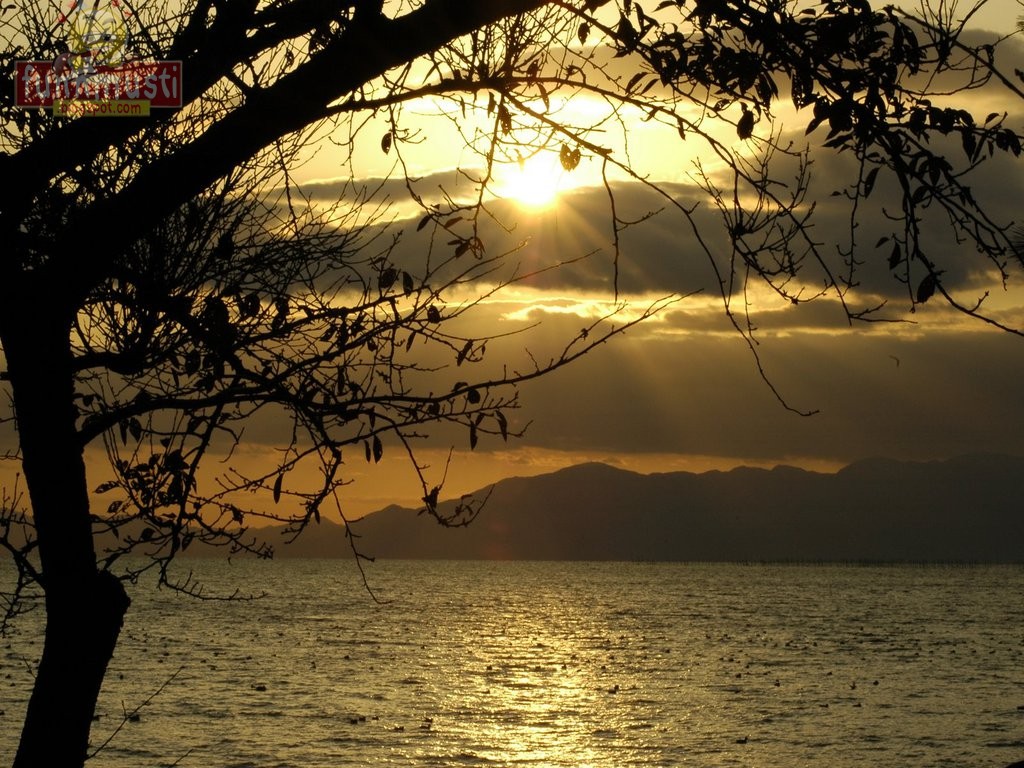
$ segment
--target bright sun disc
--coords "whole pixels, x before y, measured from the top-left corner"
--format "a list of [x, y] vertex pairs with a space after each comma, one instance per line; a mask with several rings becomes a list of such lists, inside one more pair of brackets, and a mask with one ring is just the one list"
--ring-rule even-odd
[[542, 208], [550, 206], [556, 200], [563, 171], [556, 158], [547, 156], [531, 158], [519, 165], [510, 165], [503, 169], [496, 191], [500, 197], [513, 200], [524, 206], [532, 208]]

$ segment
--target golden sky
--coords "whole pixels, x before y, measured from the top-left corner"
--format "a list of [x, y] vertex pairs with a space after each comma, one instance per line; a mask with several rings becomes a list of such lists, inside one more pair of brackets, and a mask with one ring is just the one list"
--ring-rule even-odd
[[[1016, 393], [1024, 377], [1024, 341], [930, 304], [910, 315], [906, 288], [889, 278], [883, 253], [864, 253], [882, 266], [865, 266], [860, 296], [888, 300], [888, 315], [901, 323], [848, 325], [836, 301], [826, 298], [801, 307], [784, 306], [756, 289], [750, 295], [758, 325], [759, 352], [771, 382], [791, 406], [819, 413], [805, 418], [784, 409], [763, 381], [742, 338], [726, 324], [706, 256], [697, 252], [684, 219], [665, 211], [624, 238], [620, 286], [634, 306], [666, 293], [696, 294], [579, 363], [522, 389], [523, 407], [512, 419], [530, 427], [522, 440], [486, 439], [470, 454], [465, 434], [441, 432], [419, 454], [440, 474], [450, 447], [456, 450], [445, 491], [451, 497], [506, 476], [534, 474], [583, 461], [603, 461], [643, 472], [788, 463], [826, 471], [872, 455], [925, 460], [979, 452], [1020, 453], [1024, 403]], [[527, 268], [596, 251], [588, 261], [497, 296], [475, 315], [482, 328], [541, 322], [539, 327], [507, 347], [509, 357], [572, 337], [586, 319], [614, 304], [607, 194], [599, 185], [599, 158], [584, 154], [579, 168], [568, 174], [551, 153], [505, 169], [493, 207], [526, 245], [513, 259]], [[698, 206], [696, 218], [713, 243], [721, 243], [721, 225], [692, 181], [701, 146], [681, 143], [675, 134], [635, 119], [629, 121], [630, 160], [637, 169]], [[478, 168], [478, 161], [433, 104], [421, 103], [402, 116], [424, 132], [421, 144], [403, 148], [403, 157], [421, 181], [416, 189], [471, 193], [470, 185], [454, 181], [453, 168]], [[379, 465], [354, 464], [348, 505], [357, 513], [393, 502], [415, 504], [419, 496], [411, 474], [387, 455]], [[819, 240], [841, 242], [849, 213], [828, 196], [852, 171], [844, 157], [813, 150]], [[973, 187], [1001, 220], [1011, 221], [1023, 196], [1021, 163], [1003, 158], [978, 170]], [[936, 223], [934, 248], [948, 260], [950, 284], [971, 296], [987, 279], [970, 253], [960, 253]], [[394, 173], [395, 156], [382, 154], [372, 127], [355, 147], [353, 174], [376, 182]], [[971, 25], [1005, 34], [1013, 30], [1020, 8], [1011, 0], [988, 4]], [[983, 118], [988, 109], [1015, 109], [1007, 124], [1019, 129], [1024, 117], [1006, 94], [992, 88], [970, 94], [964, 103]], [[324, 151], [302, 171], [313, 193], [330, 198], [337, 158]], [[662, 206], [650, 193], [624, 181], [614, 186], [620, 208], [638, 214]], [[803, 138], [808, 116], [779, 108], [782, 136], [817, 147], [825, 132]], [[1013, 286], [991, 298], [1001, 317], [1019, 322], [1024, 318], [1023, 294]], [[552, 107], [569, 119], [591, 120], [601, 105], [582, 99]], [[862, 222], [858, 240], [872, 245], [887, 227], [878, 209]], [[397, 217], [419, 217], [400, 185], [386, 185]], [[1024, 49], [1017, 40], [1003, 46], [1007, 71], [1024, 66]], [[723, 125], [721, 136], [735, 144], [734, 127]], [[607, 141], [623, 151], [611, 132]]]
[[[521, 388], [521, 409], [508, 415], [513, 430], [526, 428], [525, 437], [507, 442], [486, 435], [471, 453], [466, 433], [438, 428], [417, 454], [437, 482], [452, 451], [444, 497], [458, 496], [506, 476], [537, 474], [584, 461], [602, 461], [642, 472], [723, 469], [742, 464], [772, 466], [782, 462], [825, 471], [873, 455], [926, 460], [980, 452], [1020, 453], [1024, 421], [1024, 340], [958, 316], [932, 302], [910, 316], [906, 288], [889, 278], [884, 255], [870, 248], [888, 226], [880, 210], [865, 218], [858, 233], [867, 260], [857, 298], [887, 300], [889, 316], [901, 322], [849, 326], [835, 299], [826, 298], [795, 308], [754, 287], [747, 296], [758, 325], [758, 351], [768, 378], [788, 404], [817, 414], [803, 417], [785, 409], [762, 379], [744, 339], [726, 323], [708, 256], [700, 253], [686, 219], [669, 209], [623, 235], [620, 294], [634, 309], [667, 294], [686, 296], [651, 320], [566, 369]], [[595, 317], [615, 307], [608, 194], [600, 183], [600, 159], [585, 152], [576, 171], [564, 172], [555, 153], [545, 153], [522, 164], [508, 163], [502, 170], [490, 208], [508, 231], [492, 223], [486, 231], [492, 250], [523, 244], [508, 262], [527, 270], [592, 253], [590, 258], [501, 293], [477, 308], [471, 320], [480, 333], [536, 326], [491, 348], [488, 365], [521, 364], [531, 355], [550, 355]], [[399, 151], [421, 194], [470, 194], [473, 190], [456, 172], [480, 168], [480, 159], [458, 135], [449, 106], [423, 101], [405, 107], [401, 126], [418, 132], [418, 143], [402, 143], [385, 155], [379, 142], [388, 124], [372, 120], [355, 139], [350, 161], [334, 143], [318, 142], [295, 175], [314, 199], [333, 200], [352, 177], [389, 197], [394, 230], [408, 229], [395, 257], [413, 266], [424, 248], [413, 229], [422, 212], [411, 203], [397, 161]], [[712, 176], [719, 170], [699, 144], [627, 113], [630, 164], [676, 198], [697, 205], [694, 221], [714, 252], [723, 247], [722, 224], [693, 179], [698, 159]], [[848, 213], [829, 194], [852, 177], [848, 160], [817, 148], [825, 132], [803, 137], [809, 116], [778, 108], [780, 138], [812, 147], [817, 237], [828, 244], [849, 235]], [[417, 506], [421, 492], [405, 455], [386, 441], [383, 461], [367, 464], [360, 455], [349, 460], [345, 513], [354, 517], [392, 503]], [[977, 170], [973, 187], [998, 220], [1012, 221], [1024, 196], [1021, 162], [1002, 158]], [[968, 296], [977, 294], [988, 277], [936, 227], [935, 256], [947, 259], [949, 285]], [[267, 466], [282, 441], [279, 424], [256, 423], [231, 461], [239, 468]], [[665, 205], [649, 191], [616, 175], [613, 187], [621, 216], [640, 216]], [[1012, 110], [1007, 124], [1021, 130], [1024, 110], [994, 87], [966, 95], [964, 103], [983, 119], [987, 110]], [[974, 17], [974, 27], [1009, 34], [1022, 10], [1014, 0], [998, 0]], [[1024, 328], [1024, 298], [1015, 284], [990, 299], [999, 316]], [[582, 97], [562, 104], [556, 95], [551, 106], [563, 119], [584, 122], [596, 120], [602, 105]], [[1017, 39], [1002, 46], [1006, 71], [1024, 67], [1024, 48]], [[89, 450], [94, 485], [104, 478], [100, 449]], [[732, 125], [722, 124], [719, 136], [735, 148], [739, 143]], [[609, 130], [606, 144], [624, 156], [622, 137]], [[470, 137], [477, 128], [468, 117], [457, 126]]]

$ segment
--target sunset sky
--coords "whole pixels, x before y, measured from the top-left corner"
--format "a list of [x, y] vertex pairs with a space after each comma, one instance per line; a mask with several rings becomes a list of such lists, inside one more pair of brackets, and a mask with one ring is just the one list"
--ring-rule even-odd
[[[881, 175], [872, 206], [863, 210], [857, 254], [866, 260], [859, 289], [848, 297], [855, 307], [886, 301], [885, 317], [901, 322], [850, 325], [834, 297], [797, 306], [786, 305], [752, 284], [749, 295], [761, 362], [772, 385], [791, 407], [817, 414], [803, 417], [783, 407], [761, 376], [746, 342], [726, 321], [712, 268], [683, 216], [668, 209], [628, 232], [622, 241], [619, 294], [628, 304], [622, 318], [671, 293], [682, 297], [658, 315], [564, 370], [521, 387], [521, 409], [508, 415], [513, 430], [529, 426], [523, 438], [507, 442], [486, 435], [472, 453], [465, 433], [440, 429], [420, 449], [419, 458], [439, 480], [450, 449], [455, 449], [444, 496], [457, 496], [506, 476], [535, 474], [586, 461], [600, 461], [643, 472], [789, 464], [828, 471], [870, 455], [925, 460], [979, 452], [1022, 453], [1024, 340], [956, 314], [933, 300], [911, 316], [907, 288], [888, 275], [886, 252], [873, 244], [892, 229], [881, 212], [892, 191]], [[599, 159], [585, 153], [575, 172], [562, 171], [556, 152], [504, 167], [491, 209], [508, 232], [493, 224], [485, 233], [492, 251], [522, 245], [508, 260], [525, 272], [593, 253], [585, 260], [499, 293], [476, 308], [471, 319], [480, 334], [531, 328], [490, 348], [489, 365], [523, 365], [529, 352], [543, 359], [616, 304], [607, 191], [600, 184]], [[408, 230], [395, 256], [415, 265], [425, 245], [414, 229], [423, 212], [411, 204], [396, 158], [399, 152], [422, 195], [472, 193], [458, 173], [480, 168], [480, 160], [453, 129], [450, 106], [418, 102], [405, 107], [402, 126], [419, 131], [418, 141], [381, 152], [385, 122], [370, 123], [356, 140], [350, 166], [337, 145], [321, 141], [295, 175], [314, 200], [334, 201], [350, 175], [389, 197], [394, 230]], [[630, 163], [674, 198], [697, 206], [694, 218], [715, 255], [725, 244], [721, 221], [693, 180], [698, 160], [712, 179], [721, 180], [721, 167], [699, 155], [703, 146], [627, 114]], [[817, 203], [814, 235], [826, 251], [849, 240], [849, 211], [829, 195], [852, 181], [850, 159], [816, 147], [825, 139], [825, 129], [804, 137], [809, 115], [779, 106], [780, 142], [812, 147], [812, 198]], [[1010, 266], [1015, 281], [1004, 292], [975, 253], [961, 253], [936, 219], [930, 255], [946, 267], [945, 283], [969, 304], [990, 287], [989, 311], [1012, 326], [1024, 327], [1024, 296], [1021, 269]], [[345, 511], [354, 517], [392, 503], [417, 505], [421, 494], [406, 457], [387, 445], [379, 465], [350, 460]], [[1024, 188], [1021, 161], [1002, 155], [976, 172], [971, 186], [997, 221], [1018, 219]], [[996, 85], [957, 98], [980, 119], [1010, 110], [1006, 125], [1022, 130], [1022, 106]], [[1021, 10], [1015, 0], [998, 0], [973, 19], [972, 43], [1011, 33]], [[255, 425], [233, 460], [239, 465], [258, 466], [274, 459], [283, 436], [269, 425]], [[612, 178], [619, 215], [633, 218], [665, 206], [665, 202], [634, 182]], [[553, 106], [564, 120], [593, 121], [602, 106], [581, 97], [563, 105], [555, 97]], [[999, 46], [1001, 70], [1024, 69], [1024, 45], [1018, 36]], [[101, 450], [88, 453], [93, 478], [104, 479]], [[732, 124], [721, 125], [721, 141], [740, 146]], [[607, 145], [626, 152], [612, 130]], [[807, 272], [809, 287], [819, 278]]]
[[[584, 461], [602, 461], [643, 472], [786, 464], [830, 471], [858, 458], [877, 456], [925, 460], [979, 452], [1020, 453], [1024, 414], [1024, 339], [991, 329], [932, 302], [910, 315], [907, 289], [888, 275], [885, 250], [873, 250], [874, 242], [887, 231], [880, 209], [862, 218], [858, 252], [870, 261], [861, 274], [864, 305], [872, 298], [887, 300], [886, 316], [904, 322], [849, 325], [834, 298], [791, 308], [754, 291], [752, 298], [763, 366], [773, 385], [793, 408], [819, 413], [804, 418], [785, 409], [762, 380], [744, 340], [726, 323], [712, 273], [681, 216], [667, 211], [631, 231], [624, 242], [620, 287], [635, 307], [671, 292], [690, 297], [567, 369], [521, 388], [523, 408], [512, 418], [516, 425], [531, 424], [524, 438], [506, 443], [485, 438], [471, 455], [465, 435], [441, 433], [419, 455], [439, 471], [451, 445], [456, 451], [446, 487], [448, 496], [470, 491], [505, 476], [533, 474]], [[474, 315], [482, 328], [540, 321], [540, 326], [515, 342], [532, 350], [572, 338], [586, 320], [614, 304], [607, 193], [598, 185], [598, 160], [586, 157], [571, 175], [562, 171], [554, 154], [529, 162], [522, 177], [510, 166], [502, 191], [510, 198], [493, 206], [526, 245], [513, 259], [527, 267], [598, 251], [586, 262], [544, 277], [537, 285], [504, 291]], [[701, 234], [721, 239], [721, 223], [692, 181], [695, 158], [678, 139], [637, 122], [630, 125], [631, 161], [681, 199], [700, 203], [696, 218], [708, 222]], [[453, 189], [453, 167], [474, 168], [474, 156], [422, 105], [424, 143], [404, 151], [420, 190]], [[946, 280], [966, 298], [994, 287], [990, 308], [1011, 324], [1024, 325], [1024, 297], [1019, 284], [1004, 292], [980, 271], [981, 260], [958, 251], [935, 220], [941, 240], [932, 246], [948, 258]], [[419, 494], [397, 456], [374, 467], [354, 463], [347, 509], [359, 512], [393, 502], [416, 504]], [[847, 209], [836, 206], [829, 193], [850, 180], [852, 165], [827, 151], [812, 152], [818, 240], [826, 243], [848, 231]], [[1020, 161], [1002, 158], [977, 173], [972, 188], [988, 201], [996, 218], [1014, 219], [1024, 198]], [[1024, 119], [1017, 104], [994, 87], [964, 96], [962, 102], [983, 120], [987, 112], [1013, 110], [1006, 124], [1019, 130]], [[393, 171], [394, 158], [366, 139], [356, 145], [356, 174], [380, 180]], [[303, 170], [310, 191], [328, 198], [338, 189], [331, 176], [332, 153], [324, 151]], [[636, 184], [622, 181], [614, 185], [619, 209], [638, 214], [664, 205]], [[1019, 9], [1014, 2], [992, 3], [975, 24], [1005, 34], [1013, 30]], [[822, 143], [825, 130], [803, 137], [808, 117], [780, 111], [784, 134], [798, 145]], [[1024, 67], [1024, 47], [1013, 39], [1000, 48], [1005, 72]], [[401, 185], [393, 185], [394, 214], [418, 217]], [[598, 107], [582, 101], [565, 106], [567, 114]]]

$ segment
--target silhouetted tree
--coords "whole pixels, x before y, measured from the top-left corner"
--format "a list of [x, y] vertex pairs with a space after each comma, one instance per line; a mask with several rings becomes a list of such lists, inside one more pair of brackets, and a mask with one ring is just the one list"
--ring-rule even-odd
[[[695, 240], [717, 273], [727, 313], [756, 354], [753, 323], [732, 305], [750, 279], [763, 282], [794, 304], [825, 294], [839, 296], [850, 319], [871, 319], [878, 308], [848, 305], [862, 263], [878, 252], [915, 305], [939, 297], [960, 310], [1012, 331], [977, 301], [963, 301], [943, 283], [943, 265], [929, 249], [926, 216], [995, 267], [996, 282], [1007, 281], [1018, 258], [1007, 223], [995, 220], [971, 189], [969, 171], [995, 157], [1020, 155], [1020, 138], [1000, 113], [976, 119], [954, 96], [993, 83], [1020, 98], [1019, 76], [999, 71], [995, 44], [972, 47], [946, 3], [925, 5], [920, 19], [858, 0], [805, 6], [776, 0], [667, 0], [647, 9], [629, 0], [410, 0], [340, 4], [314, 0], [199, 0], [134, 8], [123, 0], [118, 12], [131, 14], [133, 56], [183, 62], [185, 85], [181, 109], [113, 120], [59, 118], [14, 107], [12, 88], [0, 89], [3, 151], [0, 155], [0, 333], [31, 516], [10, 499], [2, 531], [21, 573], [15, 597], [33, 580], [44, 590], [47, 619], [44, 647], [15, 765], [80, 766], [85, 759], [91, 715], [129, 601], [121, 580], [138, 574], [132, 565], [115, 573], [114, 564], [125, 553], [145, 554], [166, 580], [168, 560], [197, 540], [260, 552], [245, 528], [254, 515], [285, 520], [299, 529], [337, 498], [353, 448], [363, 460], [380, 461], [386, 432], [407, 446], [423, 425], [448, 420], [467, 428], [471, 445], [483, 431], [506, 437], [517, 383], [559, 367], [623, 328], [594, 324], [553, 357], [493, 378], [462, 373], [484, 357], [486, 342], [454, 322], [473, 305], [445, 302], [450, 289], [476, 282], [485, 294], [505, 256], [481, 236], [496, 164], [554, 150], [568, 173], [585, 158], [598, 162], [609, 193], [608, 233], [616, 248], [629, 222], [616, 209], [612, 169], [648, 185], [690, 222]], [[334, 133], [343, 146], [370, 140], [402, 166], [403, 146], [418, 140], [406, 106], [422, 98], [447, 100], [483, 170], [467, 176], [476, 198], [429, 202], [408, 177], [407, 189], [423, 208], [417, 228], [431, 237], [422, 265], [399, 264], [370, 195], [351, 191], [326, 212], [305, 200], [288, 175], [305, 143]], [[696, 176], [723, 218], [724, 247], [699, 228], [692, 208], [638, 172], [617, 142], [639, 118], [665, 126], [728, 169], [728, 181], [697, 164]], [[790, 100], [813, 139], [854, 159], [856, 172], [841, 195], [850, 209], [848, 241], [838, 252], [815, 239], [808, 150], [783, 142], [772, 119]], [[0, 15], [3, 72], [20, 60], [53, 61], [81, 69], [96, 52], [72, 46], [58, 9], [31, 3]], [[228, 473], [217, 486], [197, 482], [202, 458], [238, 443], [245, 421], [264, 412], [286, 417], [293, 433], [277, 464], [254, 476]], [[104, 441], [115, 474], [94, 490], [112, 493], [106, 510], [91, 511], [83, 450], [92, 441]], [[858, 243], [858, 226], [883, 179], [895, 195], [883, 209], [890, 232], [871, 249]], [[599, 98], [609, 111], [585, 124], [569, 123], [557, 105], [589, 96]], [[288, 477], [303, 462], [321, 468], [316, 487], [298, 487]], [[438, 485], [423, 478], [425, 507], [437, 515]], [[370, 115], [387, 118], [384, 135], [362, 136]], [[301, 502], [297, 516], [280, 510], [282, 497]], [[97, 552], [101, 532], [120, 542]]]

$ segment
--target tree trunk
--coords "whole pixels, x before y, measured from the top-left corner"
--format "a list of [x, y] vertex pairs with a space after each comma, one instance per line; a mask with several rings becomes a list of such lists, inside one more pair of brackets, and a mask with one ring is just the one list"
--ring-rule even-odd
[[77, 585], [72, 589], [53, 590], [52, 575], [48, 575], [46, 600], [47, 624], [43, 651], [13, 768], [83, 768], [88, 751], [89, 734], [96, 703], [109, 660], [112, 656], [129, 601], [120, 582], [108, 572], [94, 572], [88, 583]]
[[[122, 585], [113, 575], [97, 570], [91, 527], [83, 448], [77, 433], [69, 323], [59, 312], [40, 312], [24, 294], [3, 308], [0, 329], [12, 390], [24, 473], [35, 522], [47, 617], [43, 650], [15, 761], [14, 768], [81, 768], [87, 756], [90, 727], [102, 681], [115, 646], [129, 601]], [[46, 297], [36, 294], [35, 301], [46, 305]]]

